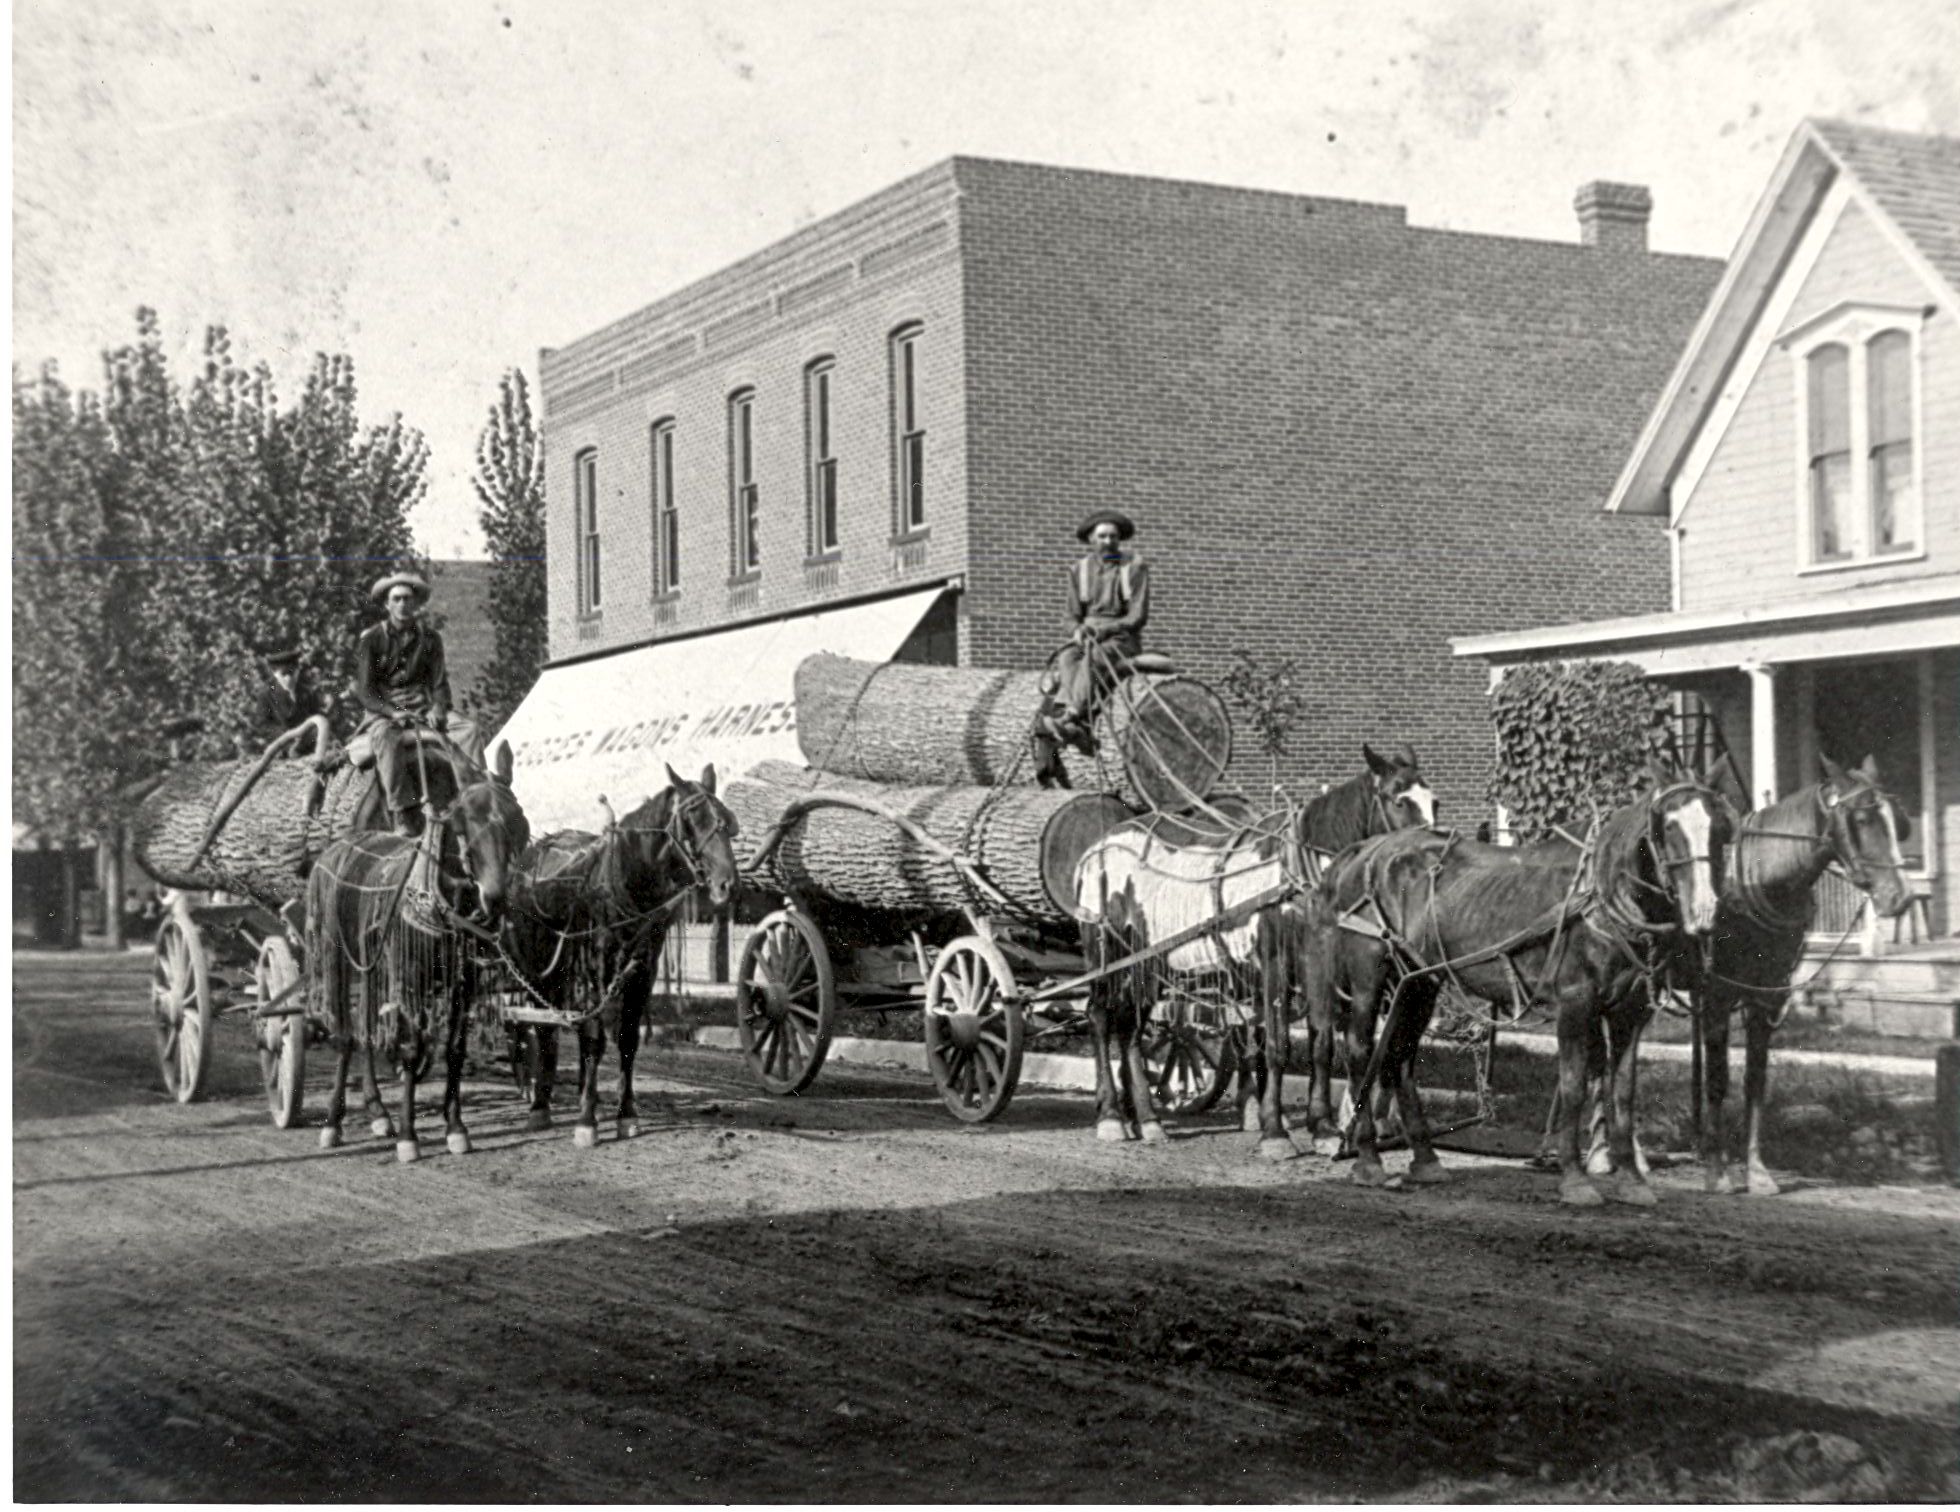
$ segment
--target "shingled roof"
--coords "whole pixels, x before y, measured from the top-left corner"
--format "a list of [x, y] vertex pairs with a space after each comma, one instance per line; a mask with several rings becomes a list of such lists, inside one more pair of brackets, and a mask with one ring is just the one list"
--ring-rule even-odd
[[1894, 230], [1901, 252], [1915, 262], [1956, 315], [1960, 315], [1960, 139], [1821, 120], [1806, 120], [1798, 126], [1769, 180], [1707, 306], [1612, 490], [1607, 509], [1628, 514], [1668, 514], [1669, 488], [1678, 466], [1721, 396], [1750, 329], [1783, 274], [1786, 262], [1833, 184], [1844, 178], [1874, 216]]

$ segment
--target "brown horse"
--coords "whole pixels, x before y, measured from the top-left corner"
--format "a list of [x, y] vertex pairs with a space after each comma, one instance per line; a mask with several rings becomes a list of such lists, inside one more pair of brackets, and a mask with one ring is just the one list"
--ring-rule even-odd
[[1727, 1166], [1721, 1116], [1729, 1085], [1728, 1049], [1730, 1017], [1741, 1010], [1746, 1030], [1744, 1084], [1746, 1129], [1745, 1188], [1750, 1195], [1773, 1195], [1779, 1190], [1761, 1158], [1761, 1137], [1770, 1037], [1781, 1016], [1815, 911], [1814, 886], [1827, 867], [1835, 863], [1885, 917], [1896, 917], [1912, 900], [1898, 845], [1910, 828], [1895, 799], [1883, 791], [1872, 758], [1848, 772], [1825, 757], [1825, 778], [1743, 818], [1737, 831], [1728, 875], [1717, 910], [1711, 949], [1698, 1000], [1699, 1032], [1703, 1041], [1707, 1099], [1701, 1150], [1707, 1189], [1723, 1194], [1738, 1190]]
[[[1287, 1159], [1300, 1153], [1288, 1135], [1281, 1110], [1289, 1025], [1306, 980], [1305, 951], [1313, 938], [1308, 899], [1304, 896], [1287, 900], [1260, 915], [1256, 950], [1262, 1019], [1240, 1042], [1238, 1102], [1242, 1126], [1260, 1136], [1258, 1152], [1267, 1159]], [[1315, 882], [1334, 855], [1363, 840], [1410, 827], [1435, 825], [1439, 807], [1421, 774], [1414, 749], [1405, 743], [1385, 758], [1363, 743], [1366, 770], [1304, 805], [1294, 828], [1299, 868], [1305, 880]], [[1310, 1085], [1308, 1115], [1313, 1132], [1332, 1131], [1331, 1082], [1335, 1032], [1331, 1020], [1311, 1019], [1309, 1026]], [[1263, 1053], [1266, 1046], [1282, 1046], [1282, 1053], [1268, 1057]]]
[[[447, 1056], [443, 1106], [450, 1152], [467, 1153], [471, 1144], [461, 1115], [460, 1086], [470, 1005], [477, 985], [476, 955], [493, 936], [512, 878], [512, 864], [528, 840], [528, 823], [509, 787], [510, 750], [503, 746], [495, 776], [472, 769], [456, 796], [417, 838], [371, 833], [351, 835], [331, 845], [315, 864], [306, 885], [306, 968], [317, 1008], [326, 1014], [338, 1055], [334, 1088], [320, 1142], [325, 1149], [341, 1144], [349, 1068], [356, 1048], [366, 1051], [370, 1096], [374, 1096], [373, 1055], [377, 1046], [395, 1048], [402, 1071], [398, 1160], [419, 1160], [414, 1101], [419, 1067], [440, 1036]], [[385, 1113], [375, 1132], [386, 1133]]]
[[[518, 865], [518, 881], [504, 927], [503, 946], [509, 964], [535, 1006], [576, 1017], [580, 1051], [579, 1104], [573, 1139], [582, 1148], [597, 1142], [598, 1077], [605, 1046], [605, 1021], [614, 1021], [619, 1046], [621, 1085], [616, 1127], [621, 1138], [639, 1133], [633, 1078], [640, 1033], [665, 939], [678, 906], [698, 887], [715, 907], [725, 906], [738, 880], [731, 842], [737, 821], [717, 797], [716, 770], [709, 764], [697, 785], [667, 769], [669, 786], [596, 836], [570, 830], [545, 837], [527, 850]], [[531, 1082], [530, 1128], [543, 1130], [551, 1125], [550, 1099], [557, 1058], [557, 1025], [535, 1025], [537, 1056]], [[512, 1034], [512, 1056], [524, 1054], [518, 1035]]]
[[[1603, 1026], [1610, 1051], [1609, 1141], [1617, 1172], [1610, 1195], [1641, 1206], [1654, 1201], [1631, 1156], [1638, 1035], [1650, 1013], [1653, 984], [1690, 935], [1705, 935], [1713, 926], [1727, 808], [1714, 793], [1670, 770], [1653, 772], [1653, 790], [1601, 820], [1585, 846], [1497, 847], [1426, 829], [1402, 831], [1362, 843], [1332, 864], [1314, 899], [1317, 940], [1308, 953], [1309, 993], [1316, 1012], [1337, 1020], [1345, 1006], [1345, 1051], [1355, 1106], [1356, 1182], [1373, 1185], [1386, 1180], [1376, 1147], [1373, 1082], [1392, 1088], [1415, 1158], [1407, 1179], [1418, 1184], [1447, 1179], [1428, 1135], [1414, 1076], [1415, 1057], [1444, 979], [1491, 1003], [1542, 1002], [1556, 1013], [1564, 1113], [1560, 1121], [1561, 1200], [1593, 1206], [1605, 1200], [1579, 1160], [1578, 1117], [1590, 1044]], [[1376, 1020], [1386, 1000], [1389, 1015], [1382, 1044], [1376, 1046]]]

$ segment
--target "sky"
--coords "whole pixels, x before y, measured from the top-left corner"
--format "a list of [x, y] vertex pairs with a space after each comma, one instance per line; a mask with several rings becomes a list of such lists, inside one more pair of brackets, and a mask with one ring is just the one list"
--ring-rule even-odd
[[316, 350], [353, 354], [367, 420], [398, 411], [430, 438], [431, 490], [415, 521], [422, 546], [439, 557], [481, 555], [470, 477], [476, 440], [502, 372], [633, 310], [956, 152], [1400, 204], [1416, 225], [1574, 241], [1576, 187], [1598, 177], [1649, 185], [1657, 250], [1726, 256], [1793, 129], [1805, 114], [1960, 136], [1960, 6], [1949, 0], [1642, 1], [1550, 0], [1182, 0], [334, 0], [14, 0], [12, 361], [22, 370], [53, 358], [73, 385], [97, 386], [101, 351], [130, 337], [136, 307], [150, 304], [187, 362], [209, 323], [229, 326], [235, 353], [270, 364], [289, 394]]

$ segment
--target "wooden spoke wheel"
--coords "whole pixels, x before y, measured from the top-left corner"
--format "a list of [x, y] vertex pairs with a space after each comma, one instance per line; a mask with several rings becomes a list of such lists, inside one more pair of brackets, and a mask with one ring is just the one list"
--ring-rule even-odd
[[[256, 1023], [262, 1083], [275, 1127], [289, 1130], [297, 1125], [303, 1101], [305, 1057], [309, 1030], [303, 1013], [266, 1017]], [[298, 981], [298, 967], [288, 941], [277, 935], [266, 938], [259, 952], [254, 972], [255, 1002], [263, 1006]], [[299, 1007], [298, 993], [282, 1001], [280, 1008]]]
[[961, 1122], [977, 1123], [991, 1121], [1007, 1109], [1018, 1083], [1024, 1046], [1024, 1019], [1010, 966], [996, 944], [981, 936], [962, 936], [942, 949], [927, 980], [923, 1029], [927, 1061], [945, 1104]]
[[798, 910], [786, 909], [770, 914], [755, 928], [743, 950], [736, 976], [736, 1014], [742, 1048], [766, 1090], [779, 1096], [799, 1093], [814, 1081], [828, 1053], [836, 1015], [836, 985], [828, 951], [814, 923]]
[[152, 991], [152, 1025], [161, 1076], [166, 1089], [177, 1102], [189, 1102], [201, 1096], [210, 1059], [215, 1006], [207, 953], [197, 924], [189, 909], [179, 904], [161, 923], [155, 940]]
[[1160, 1111], [1175, 1114], [1196, 1114], [1209, 1110], [1222, 1095], [1234, 1066], [1230, 1031], [1220, 1025], [1194, 1023], [1180, 1014], [1150, 1023], [1144, 1047], [1153, 1101]]

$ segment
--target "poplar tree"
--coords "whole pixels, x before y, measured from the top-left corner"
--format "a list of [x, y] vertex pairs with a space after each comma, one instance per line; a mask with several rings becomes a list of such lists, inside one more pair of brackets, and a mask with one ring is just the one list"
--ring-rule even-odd
[[465, 697], [465, 708], [477, 716], [488, 738], [505, 723], [534, 684], [548, 653], [545, 554], [545, 504], [542, 442], [532, 414], [527, 382], [521, 370], [511, 369], [500, 380], [497, 402], [491, 406], [478, 442], [476, 468], [472, 481], [481, 506], [479, 519], [493, 565], [487, 608], [495, 633], [495, 653]]

